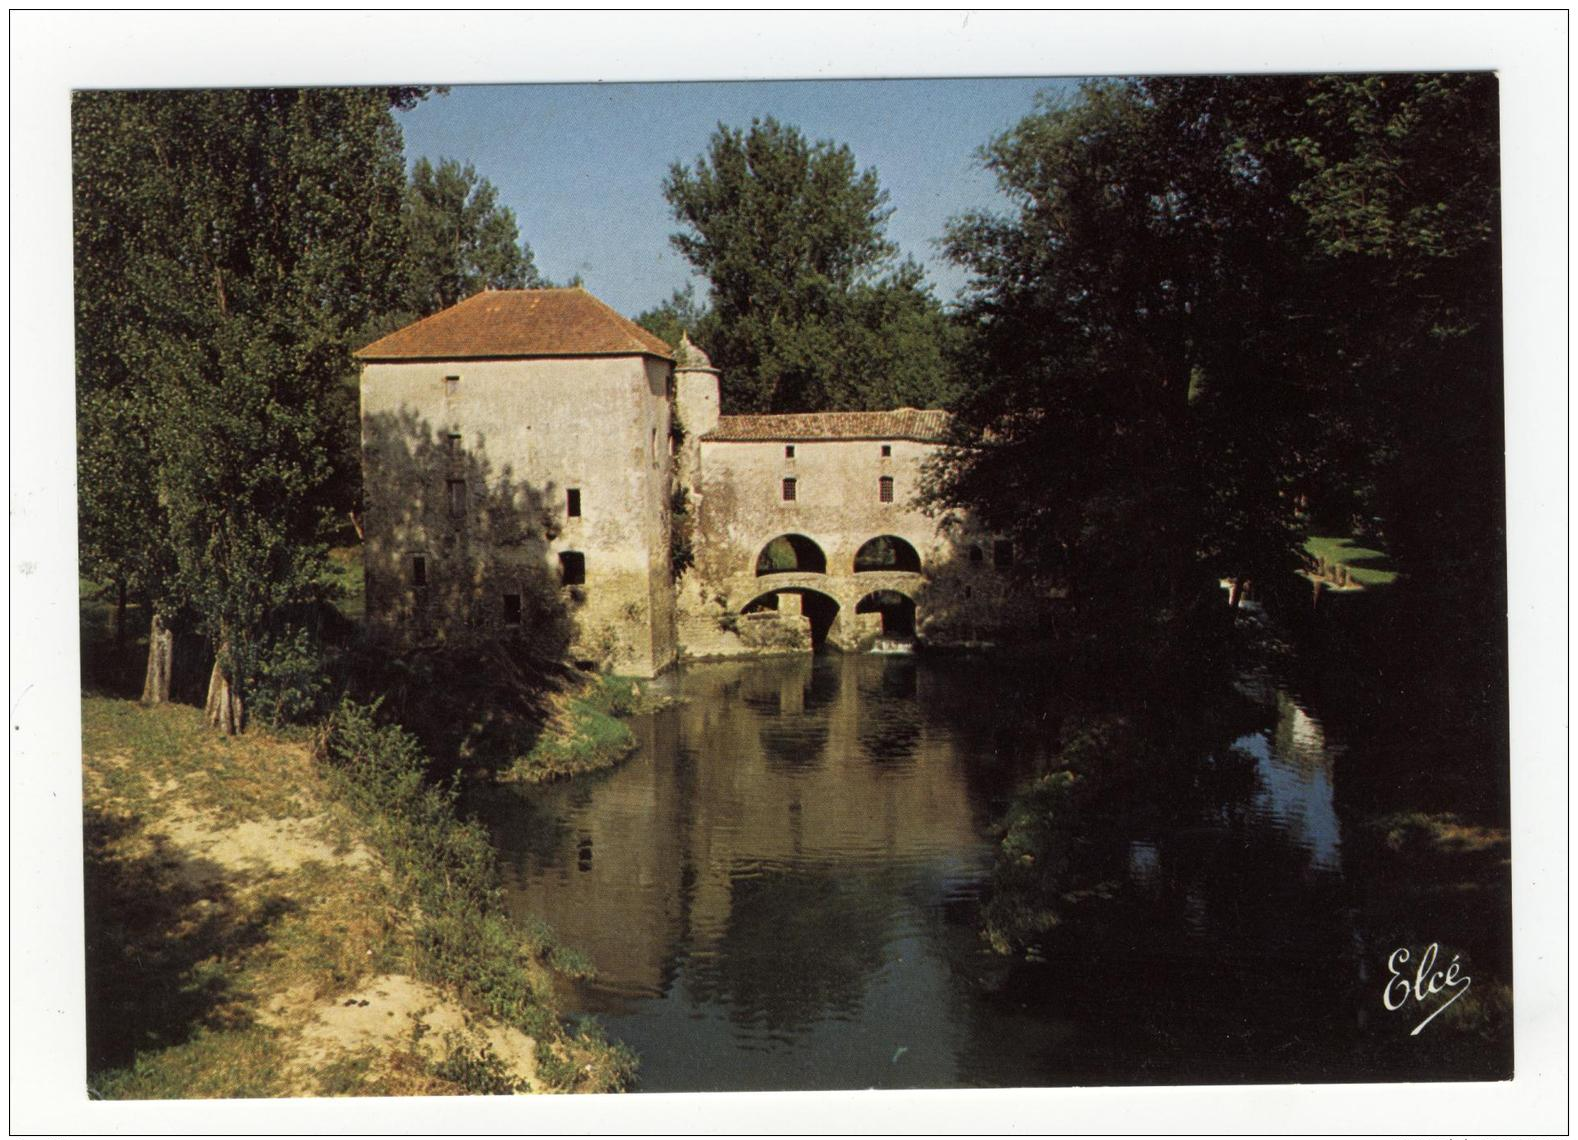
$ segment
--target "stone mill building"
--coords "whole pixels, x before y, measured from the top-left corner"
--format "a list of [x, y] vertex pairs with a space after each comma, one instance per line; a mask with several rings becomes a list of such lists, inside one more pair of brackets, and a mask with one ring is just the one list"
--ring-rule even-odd
[[492, 635], [561, 629], [570, 655], [628, 674], [652, 676], [681, 658], [805, 651], [822, 644], [845, 650], [973, 643], [1000, 637], [1010, 606], [1012, 548], [961, 523], [929, 516], [916, 501], [924, 462], [944, 443], [946, 413], [911, 409], [779, 415], [723, 415], [717, 370], [688, 340], [674, 349], [580, 288], [483, 292], [360, 349], [366, 592], [370, 628], [399, 645], [435, 641], [476, 629]]

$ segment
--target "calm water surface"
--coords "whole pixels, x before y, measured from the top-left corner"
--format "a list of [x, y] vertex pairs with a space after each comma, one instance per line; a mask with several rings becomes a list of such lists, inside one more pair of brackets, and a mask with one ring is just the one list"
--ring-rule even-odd
[[515, 911], [540, 916], [597, 964], [598, 977], [568, 998], [640, 1055], [643, 1091], [1033, 1085], [1364, 1077], [1351, 1049], [1376, 1003], [1370, 951], [1352, 918], [1333, 772], [1338, 748], [1314, 716], [1274, 682], [1247, 676], [1239, 686], [1264, 709], [1259, 728], [1228, 734], [1220, 750], [1134, 789], [1139, 805], [1089, 827], [1076, 841], [1091, 899], [1070, 917], [1050, 957], [1026, 962], [993, 953], [981, 935], [981, 903], [992, 888], [999, 822], [1025, 777], [1052, 765], [1048, 751], [1068, 712], [1050, 680], [973, 661], [838, 655], [737, 664], [696, 665], [660, 682], [686, 702], [635, 721], [641, 750], [627, 765], [604, 775], [534, 790], [476, 789], [467, 801], [494, 833]]

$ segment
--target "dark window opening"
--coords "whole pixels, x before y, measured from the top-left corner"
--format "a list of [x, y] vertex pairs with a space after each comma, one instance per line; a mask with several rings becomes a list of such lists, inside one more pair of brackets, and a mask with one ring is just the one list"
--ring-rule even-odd
[[453, 375], [444, 377], [444, 387], [446, 396], [452, 397], [458, 394], [458, 387], [460, 379], [458, 375]]
[[969, 548], [968, 559], [973, 564], [979, 564], [983, 562], [984, 558], [984, 553], [982, 549], [979, 545], [972, 544]]
[[797, 482], [795, 478], [784, 478], [782, 481], [782, 497], [784, 501], [796, 501], [797, 495]]
[[414, 556], [411, 561], [412, 583], [414, 587], [424, 587], [428, 584], [426, 560], [424, 556]]
[[466, 480], [447, 480], [449, 514], [453, 517], [462, 517], [466, 512]]
[[973, 597], [973, 587], [969, 586], [965, 586], [964, 596], [968, 599]]
[[462, 437], [460, 433], [448, 433], [446, 436], [446, 446], [447, 450], [451, 455], [458, 454], [461, 449], [461, 445]]
[[503, 620], [506, 625], [520, 625], [522, 620], [522, 603], [520, 594], [504, 594], [503, 599]]
[[1000, 569], [1012, 565], [1013, 559], [1013, 550], [1012, 543], [1007, 540], [998, 540], [993, 543], [993, 561], [995, 566]]
[[581, 516], [581, 493], [579, 488], [569, 488], [567, 492], [567, 517], [575, 518]]
[[888, 444], [883, 444], [881, 447], [881, 457], [886, 458], [891, 457], [892, 453], [892, 447]]
[[561, 578], [561, 583], [566, 586], [585, 585], [586, 577], [585, 555], [581, 552], [565, 551], [559, 554]]
[[882, 476], [879, 480], [879, 500], [884, 503], [890, 503], [894, 501], [894, 481], [892, 476]]
[[785, 445], [785, 457], [790, 459], [795, 458], [796, 450], [794, 445]]

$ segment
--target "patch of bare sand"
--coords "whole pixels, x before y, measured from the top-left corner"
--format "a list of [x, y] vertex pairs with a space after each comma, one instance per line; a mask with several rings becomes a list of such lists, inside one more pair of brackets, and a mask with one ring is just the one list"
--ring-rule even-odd
[[[387, 1065], [394, 1053], [415, 1048], [431, 1059], [442, 1059], [452, 1035], [488, 1044], [518, 1081], [523, 1081], [533, 1091], [542, 1091], [536, 1075], [535, 1040], [520, 1030], [472, 1016], [435, 987], [405, 975], [390, 974], [368, 979], [354, 992], [326, 1000], [314, 1000], [310, 987], [297, 987], [273, 1001], [260, 1019], [267, 1024], [301, 1023], [292, 1072], [304, 1094], [313, 1091], [316, 1074], [333, 1059], [350, 1055], [373, 1054]], [[415, 1031], [418, 1021], [424, 1029]]]
[[246, 875], [287, 874], [315, 861], [358, 870], [374, 863], [371, 853], [359, 844], [341, 852], [328, 833], [324, 816], [246, 821], [216, 828], [214, 817], [177, 808], [159, 822], [169, 841], [191, 857], [184, 864], [195, 873], [207, 874], [205, 867]]

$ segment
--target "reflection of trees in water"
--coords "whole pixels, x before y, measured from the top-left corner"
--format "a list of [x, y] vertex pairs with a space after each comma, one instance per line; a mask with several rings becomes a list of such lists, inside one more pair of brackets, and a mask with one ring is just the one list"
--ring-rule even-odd
[[802, 1030], [824, 1017], [857, 1013], [871, 977], [882, 967], [894, 886], [884, 874], [873, 874], [868, 868], [830, 867], [762, 870], [740, 866], [731, 869], [729, 915], [714, 957], [692, 963], [685, 984], [691, 1002], [725, 1005], [733, 1022], [786, 1033]]

